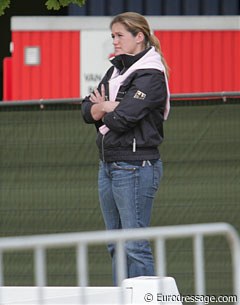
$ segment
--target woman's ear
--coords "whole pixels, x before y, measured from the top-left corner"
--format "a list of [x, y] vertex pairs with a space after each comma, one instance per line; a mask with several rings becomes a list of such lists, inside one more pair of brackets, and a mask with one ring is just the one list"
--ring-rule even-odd
[[136, 42], [138, 43], [142, 43], [144, 40], [144, 34], [142, 32], [138, 32], [137, 36], [135, 37], [137, 38]]

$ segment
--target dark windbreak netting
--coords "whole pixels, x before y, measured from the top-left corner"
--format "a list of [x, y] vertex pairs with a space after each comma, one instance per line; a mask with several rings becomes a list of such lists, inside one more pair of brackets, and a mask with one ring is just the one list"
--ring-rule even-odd
[[[9, 106], [0, 107], [0, 139], [1, 143], [0, 186], [0, 237], [50, 233], [103, 230], [104, 226], [98, 202], [97, 181], [98, 155], [95, 143], [96, 130], [94, 126], [83, 123], [79, 104], [65, 104], [45, 105], [43, 109], [38, 105], [12, 106], [9, 102]], [[230, 99], [225, 102], [221, 100], [183, 101], [173, 101], [171, 114], [165, 125], [165, 140], [161, 147], [161, 153], [164, 164], [164, 176], [155, 201], [152, 220], [152, 226], [215, 222], [229, 222], [240, 232], [240, 190], [240, 99]], [[231, 263], [229, 247], [225, 239], [221, 237], [207, 238], [205, 240], [206, 275], [207, 294], [224, 295], [232, 293], [232, 280]], [[167, 274], [176, 278], [177, 285], [182, 294], [193, 294], [194, 290], [193, 274], [192, 241], [188, 239], [167, 241]], [[76, 262], [75, 251], [72, 247], [47, 250], [47, 272], [49, 285], [76, 285]], [[33, 255], [31, 251], [9, 252], [3, 254], [5, 285], [33, 285]], [[90, 285], [111, 286], [111, 264], [105, 245], [89, 247], [89, 259]]]

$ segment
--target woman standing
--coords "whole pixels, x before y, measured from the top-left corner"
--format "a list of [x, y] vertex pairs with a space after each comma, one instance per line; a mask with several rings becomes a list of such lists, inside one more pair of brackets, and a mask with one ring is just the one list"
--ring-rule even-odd
[[[160, 49], [159, 41], [151, 32], [147, 21], [142, 15], [132, 12], [125, 12], [114, 17], [110, 25], [114, 48], [115, 56], [111, 61], [112, 65], [103, 78], [98, 87], [92, 94], [84, 99], [82, 105], [82, 112], [85, 122], [95, 124], [97, 131], [97, 144], [99, 151], [100, 163], [98, 180], [100, 205], [107, 230], [116, 229], [143, 228], [148, 227], [150, 223], [153, 200], [160, 183], [162, 172], [162, 163], [160, 159], [159, 145], [163, 140], [163, 123], [169, 113], [169, 93], [167, 80], [168, 70]], [[154, 262], [150, 244], [146, 239], [139, 241], [127, 241], [126, 246], [127, 276], [130, 277], [154, 275]], [[115, 259], [115, 244], [109, 244], [108, 249], [112, 258], [114, 283], [116, 284]]]

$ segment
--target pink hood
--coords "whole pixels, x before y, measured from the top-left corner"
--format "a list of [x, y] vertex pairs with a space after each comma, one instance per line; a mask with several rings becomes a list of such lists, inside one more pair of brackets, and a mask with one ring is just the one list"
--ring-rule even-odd
[[159, 70], [164, 73], [165, 77], [165, 80], [167, 88], [167, 97], [165, 109], [164, 114], [164, 120], [168, 120], [167, 119], [170, 109], [170, 93], [165, 68], [161, 60], [161, 58], [160, 54], [156, 51], [154, 47], [150, 47], [152, 48], [142, 57], [136, 62], [128, 68], [128, 69], [124, 74], [120, 75], [118, 69], [114, 67], [114, 70], [110, 80], [109, 81], [109, 100], [111, 101], [115, 101], [117, 93], [120, 87], [124, 82], [125, 80], [130, 74], [139, 69], [155, 69]]

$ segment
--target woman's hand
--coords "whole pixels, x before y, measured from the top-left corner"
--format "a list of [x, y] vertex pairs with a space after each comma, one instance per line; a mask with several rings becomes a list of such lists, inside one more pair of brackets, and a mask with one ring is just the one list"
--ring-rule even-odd
[[118, 106], [119, 102], [111, 101], [106, 101], [103, 105], [103, 111], [105, 111], [107, 113], [114, 111], [117, 106]]
[[95, 88], [94, 93], [91, 93], [90, 96], [90, 101], [93, 103], [101, 103], [105, 102], [105, 88], [103, 83], [101, 86], [101, 93], [96, 89]]
[[96, 88], [93, 93], [91, 93], [89, 98], [92, 103], [94, 104], [91, 109], [91, 111], [92, 115], [95, 120], [99, 120], [103, 118], [105, 114], [111, 112], [118, 106], [119, 102], [111, 101], [106, 101], [105, 98], [105, 88], [103, 84], [101, 86], [101, 94]]

